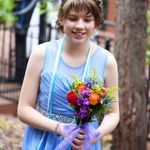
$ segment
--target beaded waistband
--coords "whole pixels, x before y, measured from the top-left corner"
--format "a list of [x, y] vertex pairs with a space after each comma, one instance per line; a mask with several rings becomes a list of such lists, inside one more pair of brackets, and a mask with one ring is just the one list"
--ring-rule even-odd
[[[73, 123], [75, 117], [73, 116], [65, 116], [57, 114], [52, 114], [51, 117], [51, 119], [55, 120], [62, 123]], [[36, 110], [44, 116], [47, 117], [50, 115], [40, 107], [38, 106], [37, 105]]]

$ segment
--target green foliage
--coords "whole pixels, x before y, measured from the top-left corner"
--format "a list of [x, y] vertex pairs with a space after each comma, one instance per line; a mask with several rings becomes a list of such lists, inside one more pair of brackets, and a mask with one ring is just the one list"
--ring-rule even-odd
[[148, 11], [147, 14], [147, 22], [148, 24], [146, 32], [147, 30], [147, 38], [146, 39], [147, 45], [146, 49], [147, 47], [146, 54], [146, 62], [149, 66], [150, 64], [150, 11]]
[[[53, 0], [42, 0], [40, 4], [37, 5], [37, 6], [40, 10], [41, 15], [42, 14], [49, 13], [53, 11], [58, 10], [59, 7], [58, 3]], [[47, 4], [48, 2], [52, 2], [50, 3], [54, 6], [50, 8], [47, 8]]]
[[16, 19], [12, 14], [12, 10], [14, 9], [15, 5], [14, 1], [12, 0], [0, 0], [0, 9], [1, 7], [0, 12], [0, 23], [6, 24], [10, 24], [11, 23]]
[[77, 76], [73, 75], [70, 76], [75, 80], [72, 82], [72, 85], [70, 85], [70, 89], [73, 90], [75, 90], [75, 92], [79, 92], [77, 91], [77, 87], [80, 83], [81, 84], [85, 83], [81, 81], [80, 80]]

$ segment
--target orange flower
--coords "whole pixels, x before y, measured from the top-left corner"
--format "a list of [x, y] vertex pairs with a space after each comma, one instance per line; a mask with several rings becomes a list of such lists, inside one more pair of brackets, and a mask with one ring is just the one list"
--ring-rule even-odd
[[79, 93], [83, 90], [87, 88], [82, 84], [79, 84], [77, 87], [78, 93]]
[[89, 97], [90, 104], [92, 105], [96, 105], [97, 104], [100, 97], [97, 93], [91, 93]]

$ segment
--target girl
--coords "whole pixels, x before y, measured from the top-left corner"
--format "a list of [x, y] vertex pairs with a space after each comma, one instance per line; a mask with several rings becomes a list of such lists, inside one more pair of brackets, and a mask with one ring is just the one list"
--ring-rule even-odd
[[[72, 81], [70, 75], [73, 74], [81, 78], [89, 71], [90, 74], [93, 68], [95, 68], [99, 76], [104, 82], [105, 86], [110, 87], [118, 87], [118, 74], [117, 65], [115, 59], [111, 53], [91, 41], [90, 38], [102, 22], [103, 19], [102, 12], [101, 0], [62, 0], [61, 3], [58, 14], [58, 19], [56, 23], [58, 31], [62, 32], [65, 36], [61, 39], [47, 42], [37, 46], [31, 55], [28, 63], [21, 91], [18, 108], [18, 118], [29, 126], [26, 129], [23, 141], [23, 150], [54, 150], [59, 143], [63, 140], [66, 135], [67, 134], [62, 132], [62, 128], [67, 124], [68, 125], [74, 123], [73, 115], [74, 117], [73, 109], [68, 104], [66, 98], [66, 94], [69, 90], [69, 85]], [[104, 118], [99, 127], [96, 119], [90, 124], [101, 134], [95, 139], [90, 139], [90, 150], [100, 150], [100, 139], [114, 130], [119, 121], [119, 114], [118, 93], [114, 92], [117, 101], [112, 104], [112, 112], [104, 116]], [[81, 130], [74, 139], [67, 149], [81, 150], [84, 139], [84, 134]]]

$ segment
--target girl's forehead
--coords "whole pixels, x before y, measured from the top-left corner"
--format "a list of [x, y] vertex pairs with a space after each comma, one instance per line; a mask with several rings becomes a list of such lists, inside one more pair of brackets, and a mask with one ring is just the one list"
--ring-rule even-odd
[[92, 13], [87, 11], [87, 10], [82, 9], [78, 11], [76, 10], [70, 10], [67, 15], [67, 16], [70, 15], [75, 15], [82, 14], [88, 16], [93, 16], [93, 14]]
[[[83, 12], [86, 14], [89, 14], [94, 15], [95, 13], [95, 11], [94, 6], [89, 3], [85, 3], [87, 1], [68, 1], [68, 3], [66, 3], [63, 7], [64, 18], [65, 17], [69, 15], [67, 14], [74, 12], [74, 13]], [[83, 3], [79, 3], [79, 2], [83, 2]]]

